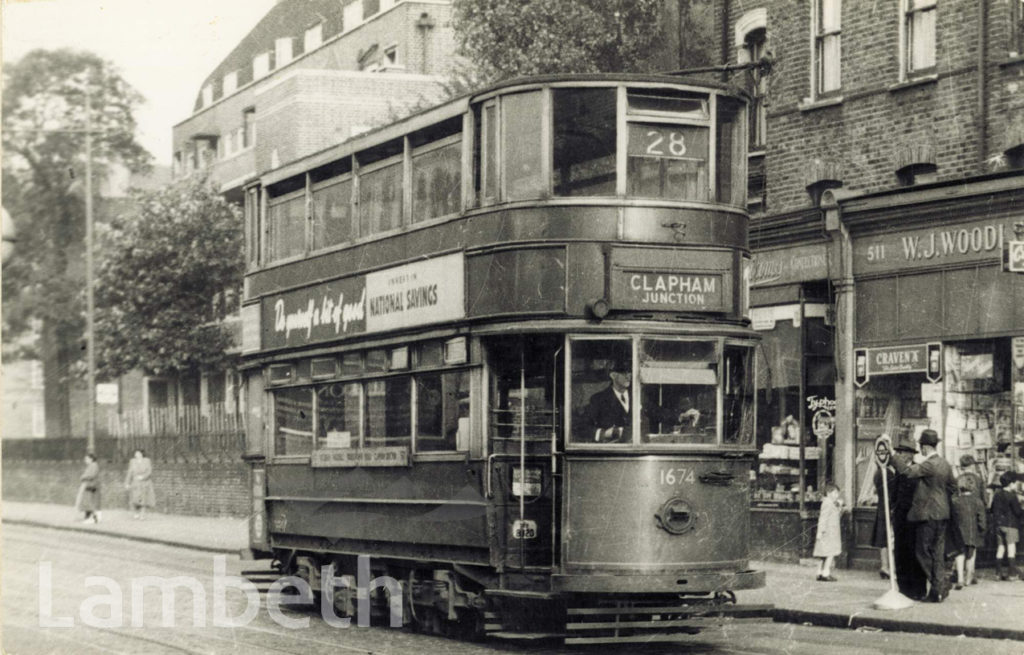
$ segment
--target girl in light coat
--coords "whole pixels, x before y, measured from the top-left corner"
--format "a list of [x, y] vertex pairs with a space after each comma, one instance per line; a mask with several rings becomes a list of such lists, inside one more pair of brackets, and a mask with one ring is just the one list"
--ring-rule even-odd
[[830, 483], [825, 486], [826, 495], [821, 504], [818, 521], [813, 557], [823, 558], [816, 581], [831, 582], [838, 580], [831, 575], [834, 558], [842, 552], [840, 526], [840, 520], [843, 504], [837, 486]]

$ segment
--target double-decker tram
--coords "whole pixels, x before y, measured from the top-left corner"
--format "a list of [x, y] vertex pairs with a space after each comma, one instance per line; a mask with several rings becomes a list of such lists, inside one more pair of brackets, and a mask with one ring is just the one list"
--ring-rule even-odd
[[427, 110], [265, 173], [246, 193], [249, 257], [243, 312], [253, 503], [251, 547], [325, 596], [338, 613], [357, 613], [361, 601], [399, 609], [403, 622], [428, 631], [564, 638], [567, 643], [649, 641], [738, 615], [733, 591], [763, 586], [764, 574], [747, 568], [749, 477], [754, 451], [754, 336], [747, 315], [746, 104], [728, 88], [665, 76], [600, 75], [521, 78]]

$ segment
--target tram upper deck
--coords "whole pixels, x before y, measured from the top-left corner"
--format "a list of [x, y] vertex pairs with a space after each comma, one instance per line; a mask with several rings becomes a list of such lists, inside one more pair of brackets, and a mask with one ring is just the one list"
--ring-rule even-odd
[[[301, 300], [294, 290], [334, 280], [339, 284], [381, 269], [456, 252], [463, 253], [468, 290], [487, 283], [492, 292], [468, 301], [467, 317], [518, 314], [591, 316], [594, 300], [605, 300], [611, 311], [697, 313], [739, 318], [740, 291], [735, 279], [747, 246], [746, 187], [746, 103], [740, 95], [723, 87], [665, 76], [577, 75], [512, 80], [475, 95], [443, 104], [263, 174], [246, 192], [248, 263], [245, 301], [251, 313], [261, 301], [264, 320], [275, 319], [273, 308], [284, 295], [286, 305]], [[509, 283], [492, 279], [495, 269], [516, 271]], [[254, 349], [263, 350], [292, 345], [272, 338]], [[649, 274], [684, 270], [696, 274]]]

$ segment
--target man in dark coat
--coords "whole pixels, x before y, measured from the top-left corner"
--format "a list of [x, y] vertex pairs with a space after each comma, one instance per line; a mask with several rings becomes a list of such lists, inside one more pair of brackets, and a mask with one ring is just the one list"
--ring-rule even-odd
[[[916, 443], [906, 434], [899, 437], [894, 447], [893, 466], [896, 470], [892, 505], [891, 509], [892, 513], [894, 560], [899, 591], [910, 599], [922, 600], [927, 594], [927, 578], [915, 555], [915, 527], [907, 518], [911, 507], [915, 490], [918, 484], [917, 479], [912, 479], [902, 473], [912, 462], [913, 455], [917, 452]], [[896, 463], [897, 459], [902, 463], [899, 467]]]
[[631, 403], [630, 386], [632, 378], [631, 363], [627, 360], [616, 360], [609, 367], [610, 386], [592, 395], [589, 401], [586, 415], [593, 441], [608, 443], [627, 443], [631, 441]]
[[952, 468], [939, 454], [936, 448], [939, 440], [935, 430], [927, 429], [922, 432], [919, 442], [924, 460], [917, 464], [908, 464], [896, 459], [894, 465], [909, 478], [918, 480], [907, 519], [915, 525], [915, 555], [928, 577], [930, 588], [926, 601], [933, 602], [942, 602], [948, 594], [951, 586], [945, 561], [945, 546], [947, 526], [950, 516], [950, 499], [957, 491]]

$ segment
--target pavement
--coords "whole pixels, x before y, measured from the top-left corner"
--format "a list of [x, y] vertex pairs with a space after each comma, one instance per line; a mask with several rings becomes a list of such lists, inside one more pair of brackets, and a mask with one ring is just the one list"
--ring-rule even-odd
[[[751, 562], [751, 568], [767, 571], [767, 585], [761, 589], [737, 592], [739, 603], [772, 605], [771, 616], [775, 621], [871, 631], [877, 630], [1024, 641], [1024, 580], [998, 581], [992, 569], [979, 570], [979, 584], [952, 591], [948, 599], [941, 604], [917, 603], [903, 610], [887, 611], [873, 609], [871, 604], [889, 589], [888, 581], [880, 579], [877, 572], [846, 569], [833, 571], [838, 582], [816, 582], [816, 565], [783, 564], [772, 562]], [[128, 510], [104, 510], [99, 524], [84, 524], [73, 507], [49, 504], [2, 501], [2, 522], [71, 531], [98, 533], [115, 537], [211, 552], [237, 554], [248, 546], [247, 519], [202, 517], [148, 513], [144, 520], [135, 520]]]

